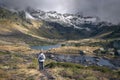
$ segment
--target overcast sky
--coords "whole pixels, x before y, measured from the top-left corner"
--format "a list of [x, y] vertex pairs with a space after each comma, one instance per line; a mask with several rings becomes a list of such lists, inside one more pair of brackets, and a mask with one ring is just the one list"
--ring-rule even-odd
[[120, 22], [120, 0], [0, 0], [0, 5], [3, 4], [7, 5], [8, 7], [15, 8], [25, 9], [26, 7], [31, 6], [31, 7], [40, 9], [46, 11], [56, 11], [62, 13], [74, 13], [79, 12], [83, 14], [83, 15], [96, 16], [100, 17], [103, 21], [104, 20], [110, 21], [116, 23]]

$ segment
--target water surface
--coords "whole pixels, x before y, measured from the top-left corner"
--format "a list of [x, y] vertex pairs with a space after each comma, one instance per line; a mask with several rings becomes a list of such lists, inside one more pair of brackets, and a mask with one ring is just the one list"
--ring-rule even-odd
[[49, 50], [53, 48], [57, 48], [61, 47], [61, 44], [55, 44], [57, 45], [53, 45], [41, 46], [34, 46], [30, 47], [33, 49], [40, 50]]

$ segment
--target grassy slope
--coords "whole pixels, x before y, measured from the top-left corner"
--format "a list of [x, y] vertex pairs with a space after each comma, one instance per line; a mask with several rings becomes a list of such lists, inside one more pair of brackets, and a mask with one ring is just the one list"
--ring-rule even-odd
[[114, 25], [110, 26], [104, 26], [98, 29], [94, 34], [98, 32], [100, 32], [95, 36], [93, 37], [98, 38], [112, 39], [120, 38], [120, 33], [119, 35], [120, 31], [119, 33], [120, 29], [120, 25]]
[[104, 37], [107, 38], [120, 38], [120, 24], [118, 28], [115, 28], [117, 29], [110, 34]]
[[94, 51], [102, 47], [104, 47], [108, 45], [111, 41], [110, 40], [96, 39], [83, 39], [81, 40], [71, 40], [67, 41], [62, 44], [62, 47], [54, 49], [51, 49], [50, 52], [64, 54], [80, 54], [80, 51], [85, 51], [85, 54], [88, 55], [94, 55], [93, 51]]
[[1, 60], [0, 65], [0, 80], [38, 80], [41, 75], [41, 74], [38, 70], [38, 66], [37, 59], [34, 59], [36, 58], [27, 54], [17, 53], [4, 52], [0, 52], [0, 62]]
[[46, 44], [53, 43], [52, 40], [42, 37], [41, 36], [41, 35], [37, 33], [40, 32], [39, 29], [42, 25], [43, 23], [42, 21], [32, 20], [27, 19], [23, 18], [26, 16], [21, 17], [21, 15], [19, 15], [16, 13], [14, 13], [2, 8], [0, 8], [0, 36], [2, 40], [5, 40], [7, 38], [10, 40], [22, 41], [30, 44], [38, 44], [36, 45], [40, 44], [43, 45], [41, 44]]
[[52, 74], [59, 80], [111, 80], [109, 79], [119, 80], [120, 78], [119, 73], [120, 75], [119, 71], [113, 70], [111, 70], [106, 67], [100, 67], [94, 66], [86, 67], [79, 64], [68, 63], [64, 63], [63, 61], [63, 63], [57, 62], [51, 62], [49, 63], [45, 66], [50, 68], [49, 70], [51, 73]]
[[86, 51], [85, 54], [88, 55], [94, 55], [93, 52], [95, 50], [99, 49], [101, 47], [97, 47], [83, 46], [76, 46], [78, 47], [74, 46], [66, 46], [58, 48], [54, 49], [52, 49], [48, 52], [50, 52], [58, 54], [80, 54], [80, 51]]

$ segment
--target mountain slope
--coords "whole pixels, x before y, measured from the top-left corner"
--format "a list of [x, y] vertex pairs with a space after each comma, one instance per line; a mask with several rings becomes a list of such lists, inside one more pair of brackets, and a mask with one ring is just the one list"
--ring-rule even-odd
[[[120, 29], [120, 26], [118, 25], [114, 25], [111, 23], [110, 23], [103, 21], [99, 21], [101, 20], [97, 17], [87, 16], [86, 17], [79, 14], [66, 14], [68, 13], [64, 14], [58, 13], [54, 11], [45, 12], [40, 10], [36, 10], [31, 8], [27, 8], [26, 12], [27, 11], [28, 11], [30, 15], [39, 20], [41, 20], [47, 22], [47, 26], [52, 26], [52, 30], [54, 26], [55, 30], [53, 30], [58, 32], [57, 33], [59, 34], [56, 34], [64, 37], [63, 38], [67, 37], [65, 38], [70, 39], [76, 39], [76, 37], [77, 37], [77, 39], [85, 38], [91, 37], [100, 38], [105, 38], [103, 37], [109, 38], [111, 37], [105, 37], [107, 36], [111, 33], [114, 32], [114, 34], [119, 27]], [[49, 34], [52, 34], [53, 33], [50, 33], [43, 36], [48, 37], [50, 38]], [[55, 38], [62, 38], [62, 37], [56, 37], [53, 35], [52, 35], [54, 39]], [[56, 28], [58, 29], [58, 26], [62, 29], [57, 30], [56, 29]], [[118, 35], [117, 33], [117, 37], [120, 37], [119, 33]], [[69, 34], [72, 36], [69, 38]], [[112, 38], [116, 38], [113, 36], [113, 37], [111, 36]], [[63, 28], [65, 29], [63, 31], [62, 27]], [[73, 37], [73, 36], [74, 33], [74, 36], [77, 36], [75, 37]], [[63, 34], [64, 31], [65, 34]], [[62, 32], [63, 35], [61, 35]], [[66, 32], [65, 30], [66, 28]], [[68, 31], [69, 28], [69, 32]], [[48, 32], [50, 32], [49, 30]], [[52, 32], [54, 33], [56, 32]], [[70, 34], [71, 32], [72, 34]], [[49, 36], [46, 36], [47, 35]]]
[[56, 22], [47, 22], [49, 21], [45, 22], [44, 23], [42, 26], [41, 28], [40, 26], [40, 34], [45, 37], [51, 38], [52, 39], [56, 39], [54, 38], [59, 39], [67, 39], [68, 40], [73, 39], [77, 39], [89, 37], [89, 34], [86, 34], [86, 32], [83, 28], [83, 30], [76, 29], [72, 27], [68, 27], [64, 25], [62, 25]]
[[[115, 26], [115, 25], [105, 22], [101, 22], [97, 21], [97, 17], [84, 17], [78, 14], [62, 14], [55, 12], [47, 12], [34, 10], [16, 11], [11, 11], [4, 8], [0, 8], [0, 28], [0, 35], [1, 39], [5, 40], [5, 37], [14, 38], [18, 39], [16, 40], [21, 40], [27, 43], [36, 43], [38, 42], [39, 44], [46, 43], [54, 43], [56, 39], [57, 40], [74, 40], [94, 37], [97, 38], [115, 38], [120, 37], [119, 31], [120, 26], [118, 25]], [[109, 36], [112, 35], [114, 36]]]
[[[59, 23], [55, 22], [37, 20], [33, 19], [27, 19], [25, 14], [26, 12], [23, 11], [15, 13], [16, 12], [11, 12], [6, 9], [0, 8], [2, 9], [0, 9], [2, 13], [1, 12], [0, 28], [1, 26], [0, 35], [3, 36], [12, 36], [17, 37], [18, 35], [22, 35], [23, 37], [23, 34], [29, 36], [34, 37], [41, 40], [52, 41], [47, 38], [54, 39], [78, 39], [86, 37], [88, 37], [84, 29], [80, 30], [69, 26], [70, 25], [63, 25]], [[31, 17], [30, 15], [28, 12], [27, 15], [29, 14], [29, 16], [27, 16], [27, 17]], [[9, 13], [11, 14], [8, 14]]]
[[6, 38], [10, 38], [7, 40], [10, 41], [14, 40], [23, 41], [27, 43], [34, 43], [32, 44], [37, 43], [42, 44], [47, 43], [45, 44], [50, 43], [51, 43], [51, 40], [48, 39], [40, 36], [38, 34], [37, 36], [37, 31], [39, 31], [40, 26], [41, 28], [42, 22], [43, 21], [39, 21], [31, 19], [26, 19], [24, 14], [26, 13], [22, 12], [19, 12], [15, 13], [17, 12], [12, 12], [4, 8], [0, 8], [0, 13], [1, 11], [0, 16], [0, 39], [2, 40], [6, 40]]
[[110, 35], [105, 36], [105, 38], [120, 38], [120, 25], [116, 25], [118, 26], [112, 26], [116, 29], [114, 31], [109, 34]]

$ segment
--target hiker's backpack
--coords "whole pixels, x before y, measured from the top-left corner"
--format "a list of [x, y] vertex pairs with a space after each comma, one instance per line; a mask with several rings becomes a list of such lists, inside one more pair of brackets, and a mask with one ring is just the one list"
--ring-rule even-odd
[[39, 60], [43, 60], [44, 58], [42, 54], [39, 58]]

